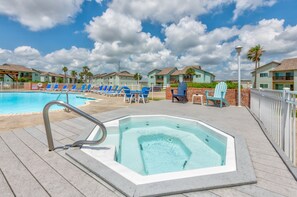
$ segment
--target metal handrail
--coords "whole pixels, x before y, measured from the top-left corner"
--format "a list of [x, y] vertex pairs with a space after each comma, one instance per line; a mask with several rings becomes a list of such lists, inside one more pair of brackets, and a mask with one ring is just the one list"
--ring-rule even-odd
[[66, 145], [63, 147], [56, 147], [58, 148], [62, 148], [66, 149], [70, 147], [75, 147], [85, 145], [96, 145], [101, 143], [106, 139], [107, 135], [107, 131], [103, 123], [95, 118], [77, 108], [62, 101], [55, 100], [50, 102], [46, 104], [43, 110], [43, 116], [45, 127], [46, 133], [49, 149], [49, 151], [55, 150], [52, 134], [51, 129], [49, 117], [49, 113], [48, 112], [51, 106], [56, 104], [64, 107], [76, 113], [90, 121], [94, 123], [100, 127], [102, 131], [102, 136], [99, 140], [93, 141], [85, 140], [81, 140], [77, 141], [70, 145]]

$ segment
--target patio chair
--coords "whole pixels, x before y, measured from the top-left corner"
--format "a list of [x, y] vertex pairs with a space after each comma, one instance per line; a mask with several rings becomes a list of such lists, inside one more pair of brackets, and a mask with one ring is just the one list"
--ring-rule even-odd
[[106, 93], [112, 90], [112, 86], [109, 86], [106, 90], [101, 93], [105, 95], [108, 94]]
[[131, 94], [131, 90], [127, 87], [125, 88], [124, 89], [124, 94], [125, 92], [124, 99], [125, 103], [127, 100], [131, 105], [133, 99], [135, 102], [135, 96], [132, 92]]
[[62, 91], [67, 91], [68, 89], [68, 85], [66, 84], [62, 87]]
[[90, 84], [89, 83], [86, 90], [83, 91], [87, 92], [90, 92], [91, 90], [92, 85]]
[[119, 86], [116, 86], [115, 88], [111, 90], [106, 93], [107, 96], [110, 96], [117, 92]]
[[102, 85], [98, 87], [98, 89], [91, 90], [93, 91], [91, 92], [98, 93], [99, 90], [100, 92], [103, 88], [103, 85]]
[[106, 84], [102, 89], [102, 90], [97, 91], [97, 93], [101, 94], [105, 92], [108, 86]]
[[150, 90], [150, 88], [148, 87], [143, 87], [141, 93], [139, 95], [138, 101], [139, 103], [141, 99], [145, 105], [146, 101], [148, 101], [148, 97]]
[[49, 83], [48, 83], [45, 89], [46, 91], [50, 91], [52, 89], [52, 85]]
[[59, 89], [59, 84], [55, 84], [53, 88], [53, 91], [58, 91]]
[[206, 96], [206, 103], [208, 106], [208, 102], [211, 101], [216, 105], [219, 103], [220, 108], [222, 108], [223, 104], [226, 106], [229, 106], [229, 104], [225, 98], [225, 97], [227, 90], [227, 84], [225, 82], [221, 82], [217, 84], [214, 91], [214, 95], [213, 96], [209, 96], [209, 91], [207, 91], [205, 92]]
[[171, 90], [172, 96], [172, 101], [173, 103], [175, 98], [176, 100], [184, 103], [188, 101], [187, 96], [187, 84], [184, 82], [180, 82], [182, 83], [179, 83], [177, 91], [177, 94], [174, 94], [174, 90], [173, 89]]
[[78, 91], [83, 92], [84, 92], [86, 87], [86, 84], [83, 84], [81, 87], [82, 88]]
[[71, 90], [72, 91], [76, 91], [76, 84], [73, 84]]

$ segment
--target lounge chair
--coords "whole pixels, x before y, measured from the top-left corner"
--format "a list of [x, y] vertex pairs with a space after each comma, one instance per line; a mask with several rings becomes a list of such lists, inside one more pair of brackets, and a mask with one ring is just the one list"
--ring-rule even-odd
[[62, 87], [62, 91], [67, 91], [68, 89], [68, 85], [66, 84]]
[[227, 84], [225, 82], [221, 82], [217, 84], [214, 91], [214, 95], [213, 96], [209, 96], [209, 91], [207, 91], [205, 92], [206, 96], [206, 103], [208, 106], [208, 101], [212, 101], [216, 106], [219, 103], [220, 108], [222, 108], [223, 104], [226, 106], [229, 106], [229, 104], [225, 98], [225, 97], [227, 90]]
[[98, 91], [102, 90], [103, 86], [103, 85], [100, 86], [96, 89], [95, 87], [92, 91], [93, 93], [97, 93]]
[[148, 102], [148, 97], [150, 90], [150, 88], [148, 87], [143, 87], [141, 93], [140, 93], [138, 98], [138, 102], [140, 102], [141, 99], [143, 103], [145, 104], [147, 100]]
[[88, 84], [87, 89], [83, 91], [90, 92], [91, 90], [92, 85], [90, 84]]
[[82, 88], [78, 91], [83, 92], [84, 92], [86, 87], [86, 84], [83, 84], [81, 87]]
[[188, 101], [187, 96], [187, 84], [184, 82], [180, 82], [182, 83], [179, 83], [177, 91], [177, 94], [174, 94], [174, 90], [173, 89], [171, 90], [172, 96], [172, 101], [173, 103], [175, 98], [176, 100], [184, 103]]
[[103, 87], [102, 90], [99, 90], [98, 93], [101, 94], [106, 91], [106, 90], [108, 86], [107, 85]]
[[55, 84], [53, 88], [53, 91], [58, 91], [59, 89], [59, 84]]
[[52, 84], [48, 83], [45, 89], [46, 91], [50, 91], [52, 88]]
[[115, 88], [107, 92], [106, 93], [107, 97], [108, 96], [112, 95], [117, 92], [119, 86], [116, 86]]
[[125, 92], [124, 99], [125, 103], [127, 100], [131, 105], [133, 99], [135, 102], [135, 94], [131, 93], [131, 90], [127, 87], [125, 88], [124, 89], [124, 94]]
[[71, 90], [72, 91], [76, 91], [76, 84], [73, 84]]
[[112, 87], [113, 86], [109, 86], [106, 90], [101, 93], [105, 95], [107, 94], [107, 92], [111, 91]]

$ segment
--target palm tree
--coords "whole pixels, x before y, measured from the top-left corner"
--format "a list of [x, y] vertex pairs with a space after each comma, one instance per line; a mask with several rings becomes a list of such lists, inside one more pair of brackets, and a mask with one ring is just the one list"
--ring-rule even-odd
[[140, 83], [138, 82], [142, 79], [142, 75], [140, 73], [136, 73], [133, 77], [136, 81], [137, 79], [138, 84]]
[[263, 47], [259, 44], [254, 47], [251, 47], [248, 52], [247, 54], [247, 58], [253, 62], [255, 62], [255, 78], [254, 82], [253, 87], [256, 88], [257, 72], [257, 68], [258, 68], [260, 63], [260, 59], [264, 52], [264, 51]]
[[83, 82], [84, 77], [84, 73], [82, 72], [79, 73], [80, 81], [81, 82]]
[[78, 74], [75, 70], [72, 70], [71, 72], [71, 76], [74, 77], [75, 81], [74, 79], [74, 83], [76, 83], [77, 78], [76, 78]]
[[62, 69], [64, 73], [64, 83], [66, 83], [66, 74], [68, 70], [68, 69], [65, 65]]
[[193, 76], [196, 74], [194, 69], [193, 68], [189, 68], [187, 69], [185, 74], [188, 76], [190, 76], [192, 82], [193, 80]]
[[91, 69], [87, 66], [83, 66], [82, 71], [82, 72], [84, 76], [85, 81], [86, 80], [88, 76], [87, 75], [90, 70]]
[[89, 82], [89, 84], [93, 76], [93, 73], [89, 71], [86, 75], [87, 79], [88, 77]]

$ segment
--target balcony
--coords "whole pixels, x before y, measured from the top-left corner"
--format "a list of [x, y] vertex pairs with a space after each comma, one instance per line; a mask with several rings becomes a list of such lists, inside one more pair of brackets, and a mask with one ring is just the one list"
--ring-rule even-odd
[[273, 80], [274, 80], [277, 81], [275, 80], [280, 81], [287, 81], [294, 80], [294, 76], [273, 76]]

